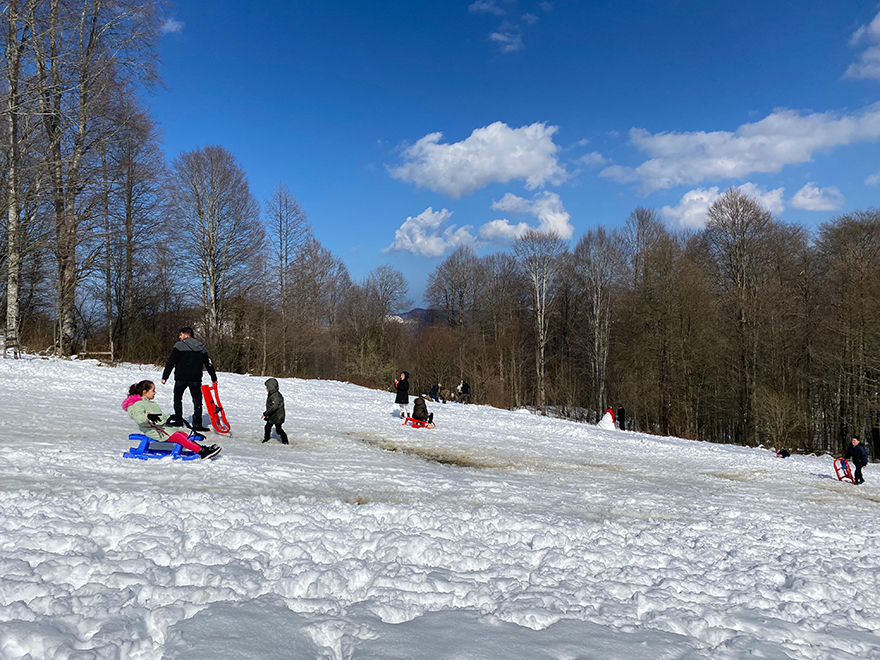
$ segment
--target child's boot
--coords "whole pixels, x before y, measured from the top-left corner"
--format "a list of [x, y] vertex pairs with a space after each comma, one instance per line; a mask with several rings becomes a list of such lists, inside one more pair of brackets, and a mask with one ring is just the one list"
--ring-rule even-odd
[[215, 445], [203, 447], [198, 453], [202, 460], [211, 458], [215, 456], [221, 452], [222, 448]]

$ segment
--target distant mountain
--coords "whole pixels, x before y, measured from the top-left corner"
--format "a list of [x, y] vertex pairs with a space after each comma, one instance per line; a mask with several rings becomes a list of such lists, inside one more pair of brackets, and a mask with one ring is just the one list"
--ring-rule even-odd
[[433, 309], [415, 308], [414, 309], [395, 316], [403, 323], [410, 325], [415, 325], [421, 327], [431, 325], [438, 322], [442, 322], [445, 317], [441, 311]]

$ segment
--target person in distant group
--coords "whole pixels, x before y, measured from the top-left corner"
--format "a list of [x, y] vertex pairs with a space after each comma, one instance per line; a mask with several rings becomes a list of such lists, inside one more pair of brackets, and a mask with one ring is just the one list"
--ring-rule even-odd
[[[210, 458], [220, 453], [221, 448], [216, 445], [204, 446], [198, 444], [184, 432], [165, 428], [172, 426], [168, 422], [169, 418], [163, 414], [159, 405], [153, 401], [156, 393], [153, 381], [145, 380], [130, 386], [129, 395], [122, 403], [122, 407], [136, 423], [141, 433], [153, 440], [172, 442], [198, 454], [203, 459]], [[200, 435], [194, 434], [193, 438], [204, 439]]]
[[183, 392], [189, 388], [193, 403], [193, 429], [197, 431], [207, 431], [202, 422], [202, 396], [201, 385], [203, 369], [207, 369], [213, 383], [217, 381], [216, 373], [204, 344], [193, 336], [195, 331], [190, 327], [184, 327], [179, 330], [179, 340], [173, 348], [162, 375], [161, 383], [165, 384], [172, 370], [175, 374], [174, 395], [174, 414], [170, 419], [169, 426], [183, 426], [183, 406], [182, 402]]
[[401, 418], [405, 418], [408, 412], [409, 396], [408, 394], [409, 388], [408, 372], [402, 371], [398, 380], [393, 381], [396, 393], [395, 403], [399, 406]]
[[851, 446], [847, 451], [843, 458], [850, 459], [855, 467], [854, 479], [853, 483], [856, 485], [864, 483], [862, 472], [862, 468], [866, 466], [868, 457], [866, 447], [860, 443], [859, 437], [853, 437], [851, 441]]
[[442, 389], [442, 384], [438, 382], [438, 383], [434, 384], [430, 390], [428, 395], [430, 399], [431, 399], [435, 402], [440, 402], [440, 393]]
[[433, 424], [434, 414], [428, 412], [425, 400], [423, 397], [419, 396], [414, 401], [412, 418], [416, 420], [423, 421], [429, 424]]
[[285, 414], [284, 399], [279, 390], [278, 380], [274, 378], [270, 378], [265, 381], [265, 386], [268, 394], [266, 405], [266, 409], [261, 417], [265, 422], [263, 443], [269, 442], [272, 426], [274, 426], [282, 444], [289, 445], [288, 437], [282, 426], [285, 420]]
[[459, 403], [468, 403], [470, 391], [470, 386], [466, 381], [462, 379], [456, 389]]

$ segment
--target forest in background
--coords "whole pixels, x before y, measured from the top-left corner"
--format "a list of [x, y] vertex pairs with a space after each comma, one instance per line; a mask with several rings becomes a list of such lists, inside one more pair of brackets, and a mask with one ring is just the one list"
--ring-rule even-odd
[[59, 355], [90, 354], [113, 360], [160, 363], [166, 357], [181, 325], [194, 325], [220, 370], [267, 375], [338, 379], [386, 389], [401, 370], [409, 371], [419, 392], [440, 381], [451, 389], [462, 377], [471, 384], [472, 401], [508, 408], [527, 406], [590, 422], [609, 406], [625, 406], [631, 429], [710, 441], [840, 453], [853, 433], [866, 438], [873, 457], [880, 451], [880, 211], [872, 209], [841, 215], [812, 231], [780, 221], [753, 199], [732, 187], [709, 208], [705, 229], [681, 233], [667, 228], [652, 209], [637, 207], [616, 231], [594, 225], [575, 244], [531, 229], [518, 237], [510, 249], [479, 257], [471, 247], [460, 247], [433, 269], [426, 291], [427, 312], [415, 315], [404, 275], [388, 265], [354, 282], [342, 260], [323, 247], [294, 193], [282, 182], [265, 201], [252, 196], [246, 173], [230, 151], [214, 144], [166, 158], [156, 123], [139, 99], [139, 91], [156, 84], [156, 44], [160, 26], [157, 3], [147, 0], [19, 1], [5, 2], [0, 186], [5, 220], [0, 231], [0, 287], [5, 357], [17, 357], [22, 349]]

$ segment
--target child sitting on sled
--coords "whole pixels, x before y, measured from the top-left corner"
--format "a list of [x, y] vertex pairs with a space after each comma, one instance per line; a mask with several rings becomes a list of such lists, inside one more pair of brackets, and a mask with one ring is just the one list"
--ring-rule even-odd
[[151, 381], [145, 380], [130, 386], [129, 395], [122, 403], [122, 407], [137, 424], [141, 433], [152, 440], [172, 442], [198, 454], [201, 459], [210, 458], [220, 453], [221, 448], [216, 445], [208, 446], [203, 446], [192, 441], [183, 431], [176, 431], [174, 427], [167, 428], [168, 416], [163, 414], [160, 407], [154, 402], [155, 392], [155, 384]]
[[428, 424], [433, 424], [433, 413], [428, 412], [425, 400], [423, 397], [419, 396], [414, 401], [412, 419], [425, 422]]

